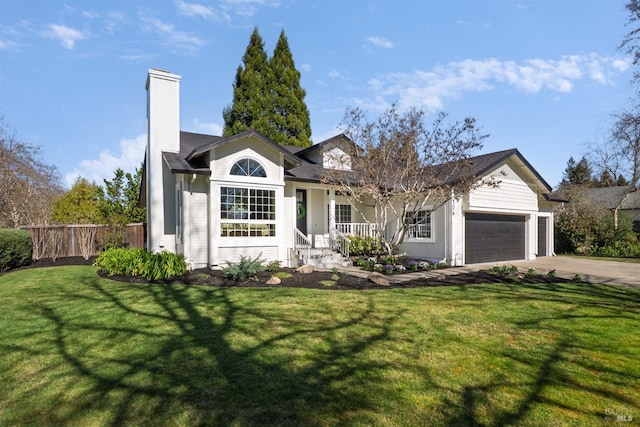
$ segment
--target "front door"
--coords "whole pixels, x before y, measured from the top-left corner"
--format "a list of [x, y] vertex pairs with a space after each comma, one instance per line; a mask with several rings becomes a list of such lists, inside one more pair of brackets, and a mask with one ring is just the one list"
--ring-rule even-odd
[[307, 207], [307, 191], [305, 190], [296, 189], [296, 226], [299, 231], [306, 235], [307, 235], [307, 213], [306, 215]]

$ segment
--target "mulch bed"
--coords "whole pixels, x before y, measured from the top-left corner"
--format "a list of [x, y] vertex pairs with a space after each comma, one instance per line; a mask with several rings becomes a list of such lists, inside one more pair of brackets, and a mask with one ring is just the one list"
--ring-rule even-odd
[[[335, 290], [388, 289], [447, 286], [459, 286], [486, 283], [508, 283], [537, 284], [567, 282], [570, 280], [557, 277], [553, 278], [545, 275], [523, 275], [517, 278], [510, 276], [502, 276], [491, 274], [487, 271], [480, 271], [446, 276], [442, 275], [435, 278], [419, 278], [406, 282], [394, 282], [393, 276], [388, 276], [392, 283], [388, 286], [377, 285], [364, 278], [360, 278], [345, 274], [339, 274], [339, 280], [330, 286], [325, 283], [332, 280], [332, 273], [325, 271], [316, 271], [306, 274], [296, 273], [294, 269], [284, 268], [279, 270], [289, 272], [292, 277], [283, 279], [280, 285], [266, 285], [267, 280], [274, 274], [266, 271], [258, 273], [256, 277], [243, 281], [234, 281], [226, 278], [221, 270], [197, 269], [182, 276], [170, 279], [155, 281], [151, 283], [172, 285], [177, 284], [183, 284], [197, 286], [271, 288], [303, 288], [312, 289]], [[37, 261], [24, 268], [33, 268], [72, 265], [91, 265], [94, 258], [85, 261], [82, 257], [63, 257], [55, 260], [45, 259]], [[99, 276], [117, 281], [132, 283], [149, 283], [145, 279], [121, 276], [106, 276], [103, 271], [98, 271]]]

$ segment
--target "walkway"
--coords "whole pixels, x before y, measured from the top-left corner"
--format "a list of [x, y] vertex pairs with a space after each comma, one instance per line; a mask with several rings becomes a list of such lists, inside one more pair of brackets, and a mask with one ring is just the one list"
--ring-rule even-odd
[[[595, 283], [627, 286], [640, 288], [640, 263], [632, 263], [583, 259], [566, 256], [544, 257], [531, 261], [512, 261], [476, 264], [460, 267], [456, 267], [439, 270], [423, 271], [392, 275], [390, 279], [397, 282], [403, 282], [421, 278], [436, 278], [444, 275], [459, 274], [472, 271], [487, 270], [497, 265], [516, 265], [520, 272], [526, 273], [530, 268], [534, 268], [538, 274], [545, 274], [549, 271], [555, 269], [558, 277], [570, 279], [579, 274], [582, 280], [591, 283]], [[339, 271], [358, 277], [366, 278], [369, 273], [357, 267], [341, 267]]]

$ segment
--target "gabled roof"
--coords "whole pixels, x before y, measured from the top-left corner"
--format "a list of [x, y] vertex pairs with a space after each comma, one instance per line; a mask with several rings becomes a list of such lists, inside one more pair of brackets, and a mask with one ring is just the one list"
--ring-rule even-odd
[[297, 152], [297, 155], [303, 158], [311, 152], [321, 149], [325, 146], [333, 142], [346, 142], [350, 144], [355, 145], [351, 139], [347, 137], [345, 133], [341, 133], [311, 146]]
[[211, 171], [208, 164], [204, 160], [204, 154], [213, 149], [220, 146], [248, 138], [256, 138], [283, 154], [286, 161], [293, 167], [300, 165], [301, 160], [283, 147], [276, 144], [255, 130], [250, 130], [228, 137], [224, 137], [180, 131], [180, 150], [178, 153], [172, 152], [163, 152], [163, 156], [172, 173], [188, 173], [210, 175]]
[[472, 174], [477, 177], [483, 176], [502, 165], [506, 161], [513, 156], [520, 162], [529, 169], [541, 186], [545, 188], [548, 193], [551, 193], [552, 188], [523, 156], [516, 148], [472, 157], [470, 160], [473, 161]]
[[299, 159], [289, 151], [269, 139], [256, 130], [251, 129], [229, 137], [218, 137], [212, 141], [194, 149], [187, 155], [186, 160], [190, 161], [195, 158], [202, 155], [215, 148], [226, 144], [253, 137], [270, 146], [284, 155], [286, 160], [292, 165], [296, 165], [300, 163], [300, 159]]

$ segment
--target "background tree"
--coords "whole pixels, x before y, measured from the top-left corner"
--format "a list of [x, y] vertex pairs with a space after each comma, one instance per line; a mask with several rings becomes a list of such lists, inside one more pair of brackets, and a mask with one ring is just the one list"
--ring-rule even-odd
[[623, 173], [630, 177], [630, 186], [638, 186], [640, 178], [640, 113], [633, 111], [623, 111], [613, 116], [616, 118], [611, 134], [610, 149], [619, 162]]
[[[370, 218], [362, 211], [365, 220], [376, 225], [377, 237], [390, 255], [403, 242], [406, 231], [410, 225], [408, 221], [417, 210], [433, 211], [449, 200], [476, 186], [494, 183], [489, 180], [481, 182], [471, 174], [473, 164], [469, 159], [472, 152], [482, 147], [482, 142], [488, 135], [480, 134], [474, 119], [470, 118], [450, 124], [445, 123], [446, 113], [439, 114], [429, 130], [426, 125], [423, 111], [412, 108], [400, 113], [394, 104], [376, 120], [370, 121], [363, 110], [356, 108], [347, 109], [342, 125], [346, 129], [345, 133], [355, 144], [350, 153], [350, 170], [331, 169], [323, 180], [334, 185], [351, 200], [354, 210], [362, 205], [373, 206], [374, 218]], [[394, 224], [392, 236], [385, 236], [385, 224]]]
[[566, 169], [565, 169], [561, 183], [561, 185], [590, 185], [592, 180], [592, 171], [587, 159], [583, 156], [580, 161], [576, 163], [572, 156], [568, 161]]
[[126, 173], [119, 167], [114, 173], [114, 178], [111, 180], [104, 180], [104, 196], [101, 201], [101, 209], [103, 217], [108, 224], [127, 225], [125, 224], [144, 222], [146, 215], [146, 210], [138, 206], [138, 201], [142, 175], [142, 166], [135, 170], [134, 174]]
[[[629, 0], [625, 6], [629, 13], [629, 17], [626, 25], [632, 28], [629, 31], [625, 36], [620, 46], [620, 48], [625, 50], [628, 53], [632, 55], [634, 65], [640, 64], [640, 27], [637, 25], [640, 21], [640, 0]], [[636, 71], [633, 76], [636, 80], [640, 79], [640, 72]]]
[[52, 222], [63, 224], [104, 224], [105, 220], [102, 209], [102, 205], [104, 197], [103, 189], [98, 185], [84, 178], [78, 177], [71, 189], [56, 199], [53, 204]]
[[25, 225], [43, 224], [48, 223], [51, 213], [51, 206], [55, 198], [63, 192], [60, 183], [60, 177], [55, 167], [47, 164], [41, 160], [39, 148], [18, 140], [14, 134], [0, 117], [0, 227], [8, 227], [13, 228]]
[[296, 69], [284, 30], [282, 30], [272, 57], [269, 62], [273, 75], [275, 83], [273, 87], [275, 134], [270, 136], [273, 141], [282, 145], [292, 145], [306, 147], [311, 146], [311, 132], [309, 112], [304, 101], [306, 93], [300, 84], [300, 72]]
[[300, 85], [300, 74], [295, 66], [284, 31], [281, 32], [273, 57], [269, 60], [264, 48], [264, 43], [256, 27], [251, 36], [249, 44], [243, 57], [243, 66], [238, 66], [233, 87], [233, 103], [223, 109], [224, 125], [223, 136], [230, 136], [253, 128], [279, 144], [288, 145], [307, 146], [311, 145], [310, 137], [311, 133], [309, 113], [304, 100], [306, 93]]
[[268, 137], [275, 133], [275, 124], [273, 120], [273, 86], [274, 80], [272, 71], [269, 65], [268, 58], [264, 48], [264, 43], [256, 27], [255, 27], [244, 55], [243, 60], [244, 67], [240, 65], [237, 70], [233, 87], [233, 99], [232, 104], [224, 109], [223, 116], [225, 123], [223, 135], [230, 136], [251, 129], [256, 129]]
[[558, 253], [573, 253], [585, 255], [620, 256], [640, 256], [640, 248], [637, 237], [633, 230], [633, 223], [627, 216], [620, 215], [617, 225], [612, 213], [604, 206], [594, 202], [592, 198], [587, 197], [588, 188], [580, 185], [567, 185], [560, 188], [557, 193], [559, 197], [566, 198], [570, 202], [558, 205], [555, 211], [555, 248]]

